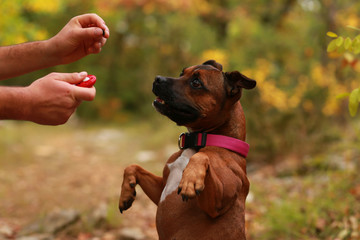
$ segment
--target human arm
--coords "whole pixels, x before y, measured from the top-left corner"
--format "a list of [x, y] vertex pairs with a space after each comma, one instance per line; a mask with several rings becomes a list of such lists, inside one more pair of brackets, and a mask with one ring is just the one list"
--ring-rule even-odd
[[90, 54], [95, 54], [100, 52], [106, 41], [109, 36], [109, 30], [102, 18], [95, 14], [84, 14], [73, 18], [62, 28], [60, 32], [50, 39], [42, 41], [30, 42], [16, 45], [0, 47], [0, 80], [18, 76], [33, 71], [57, 65], [70, 63], [80, 59]]
[[70, 117], [81, 102], [82, 100], [89, 101], [94, 99], [96, 92], [95, 88], [83, 88], [72, 85], [81, 82], [87, 75], [86, 71], [81, 73], [52, 73], [35, 81], [29, 87], [0, 87], [0, 120], [10, 119], [17, 120], [25, 120], [34, 122], [39, 124], [50, 125], [57, 125], [65, 123]]

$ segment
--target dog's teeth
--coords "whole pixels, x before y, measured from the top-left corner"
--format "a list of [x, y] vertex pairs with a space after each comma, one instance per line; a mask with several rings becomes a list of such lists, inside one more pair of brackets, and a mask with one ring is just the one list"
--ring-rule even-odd
[[157, 98], [156, 101], [161, 104], [165, 104], [165, 101], [159, 98]]

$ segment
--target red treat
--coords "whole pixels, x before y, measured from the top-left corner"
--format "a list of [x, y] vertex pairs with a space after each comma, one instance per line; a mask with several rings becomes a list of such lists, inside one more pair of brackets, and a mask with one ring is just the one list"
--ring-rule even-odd
[[75, 85], [77, 86], [90, 88], [95, 84], [96, 80], [96, 76], [92, 75], [88, 75], [83, 81]]

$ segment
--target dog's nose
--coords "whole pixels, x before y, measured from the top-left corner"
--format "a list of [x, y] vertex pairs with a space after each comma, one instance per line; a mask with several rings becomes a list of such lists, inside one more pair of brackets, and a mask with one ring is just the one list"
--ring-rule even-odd
[[160, 76], [159, 75], [155, 77], [155, 83], [159, 83], [157, 84], [163, 83], [167, 81], [166, 77]]

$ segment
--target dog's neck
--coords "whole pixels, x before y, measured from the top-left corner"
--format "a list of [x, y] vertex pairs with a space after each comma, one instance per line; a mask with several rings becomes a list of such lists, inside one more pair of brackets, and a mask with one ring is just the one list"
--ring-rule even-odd
[[230, 111], [228, 116], [223, 116], [226, 118], [225, 121], [213, 126], [209, 127], [188, 127], [188, 131], [191, 132], [203, 132], [215, 134], [223, 135], [239, 139], [243, 141], [245, 141], [246, 135], [246, 123], [245, 118], [242, 107], [240, 103], [240, 101], [239, 101], [233, 105], [233, 109], [234, 110]]

